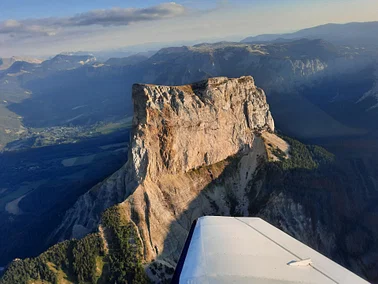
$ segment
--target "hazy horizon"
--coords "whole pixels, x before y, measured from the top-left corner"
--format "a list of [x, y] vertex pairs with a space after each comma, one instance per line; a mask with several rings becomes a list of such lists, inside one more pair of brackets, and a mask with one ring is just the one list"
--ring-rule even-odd
[[173, 2], [150, 0], [139, 3], [135, 0], [130, 1], [126, 4], [120, 0], [100, 1], [82, 1], [78, 4], [71, 0], [63, 2], [56, 0], [51, 1], [37, 0], [31, 3], [26, 0], [14, 1], [6, 0], [0, 3], [0, 9], [5, 12], [0, 17], [0, 57], [29, 56], [43, 57], [64, 52], [87, 51], [100, 51], [140, 46], [144, 45], [157, 47], [169, 44], [189, 44], [201, 42], [211, 42], [225, 40], [240, 40], [248, 36], [270, 33], [285, 33], [329, 23], [367, 22], [378, 20], [378, 2], [371, 0], [357, 0], [339, 1], [312, 0], [302, 1], [295, 0], [281, 1], [274, 0], [262, 1], [214, 1], [184, 0]]

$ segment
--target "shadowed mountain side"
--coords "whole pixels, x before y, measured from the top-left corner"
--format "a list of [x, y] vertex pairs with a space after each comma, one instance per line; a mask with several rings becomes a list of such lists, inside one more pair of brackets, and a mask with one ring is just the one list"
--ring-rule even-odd
[[[366, 189], [354, 181], [353, 170], [350, 164], [342, 166], [346, 161], [329, 162], [321, 159], [327, 156], [318, 155], [313, 152], [308, 158], [319, 164], [310, 170], [304, 165], [289, 169], [283, 169], [288, 162], [268, 162], [265, 155], [258, 155], [260, 163], [244, 189], [240, 187], [244, 178], [241, 171], [245, 157], [233, 157], [227, 164], [222, 164], [221, 172], [211, 176], [212, 168], [201, 169], [200, 175], [207, 178], [208, 182], [197, 194], [188, 205], [182, 206], [180, 212], [176, 211], [184, 201], [180, 197], [180, 192], [186, 187], [181, 187], [181, 191], [173, 185], [159, 185], [161, 191], [169, 191], [171, 195], [163, 194], [164, 199], [158, 199], [160, 204], [149, 203], [148, 208], [149, 218], [154, 214], [172, 220], [164, 240], [163, 250], [149, 268], [149, 275], [153, 278], [164, 276], [167, 281], [172, 277], [166, 272], [177, 263], [191, 225], [196, 218], [208, 215], [235, 216], [257, 216], [262, 218], [304, 243], [365, 278], [377, 284], [378, 278], [377, 270], [378, 246], [376, 240], [378, 219], [372, 216], [373, 204], [376, 204], [378, 196], [376, 188], [370, 187], [362, 198], [359, 191]], [[131, 219], [141, 224], [140, 216], [132, 211]], [[149, 233], [161, 228], [148, 228], [150, 219], [145, 219]], [[140, 228], [143, 240], [143, 232], [146, 228]], [[162, 207], [165, 211], [164, 216], [160, 211]], [[149, 196], [150, 192], [144, 192], [144, 196]]]
[[295, 93], [279, 94], [273, 93], [269, 98], [271, 110], [274, 115], [277, 127], [277, 129], [290, 136], [300, 139], [306, 139], [310, 140], [315, 138], [336, 137], [355, 136], [367, 133], [367, 130], [362, 127], [354, 128], [343, 123], [336, 119], [325, 111], [311, 102], [309, 98], [300, 95]]
[[250, 193], [263, 192], [263, 194], [257, 197], [252, 204], [257, 215], [262, 217], [283, 230], [344, 266], [372, 282], [376, 283], [378, 279], [377, 271], [378, 245], [376, 241], [378, 232], [377, 227], [378, 220], [372, 205], [377, 203], [377, 187], [371, 184], [366, 188], [366, 182], [376, 181], [378, 176], [364, 177], [357, 182], [360, 171], [353, 167], [353, 161], [338, 161], [336, 165], [322, 166], [315, 170], [294, 170], [284, 171], [275, 165], [269, 165], [262, 170], [263, 179], [261, 188], [256, 184], [250, 188]]

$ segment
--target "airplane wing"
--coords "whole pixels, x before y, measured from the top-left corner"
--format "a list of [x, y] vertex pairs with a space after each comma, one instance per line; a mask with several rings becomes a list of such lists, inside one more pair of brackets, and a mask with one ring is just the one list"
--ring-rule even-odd
[[209, 284], [235, 283], [240, 284], [244, 283], [269, 284], [294, 283], [318, 283], [325, 284], [329, 283], [352, 284], [369, 283], [358, 276], [278, 229], [259, 218], [215, 217], [202, 217], [193, 223], [174, 275], [172, 283]]

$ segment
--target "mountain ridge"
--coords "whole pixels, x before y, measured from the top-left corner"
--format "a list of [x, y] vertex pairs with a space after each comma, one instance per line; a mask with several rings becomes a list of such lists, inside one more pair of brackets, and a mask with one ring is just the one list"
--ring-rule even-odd
[[378, 21], [374, 21], [370, 22], [354, 22], [342, 24], [331, 23], [303, 29], [292, 33], [274, 34], [264, 34], [245, 38], [240, 42], [269, 42], [281, 39], [291, 40], [303, 38], [316, 39], [323, 39], [331, 42], [335, 44], [347, 45], [366, 46], [377, 47], [378, 42], [373, 35], [376, 31], [378, 26]]

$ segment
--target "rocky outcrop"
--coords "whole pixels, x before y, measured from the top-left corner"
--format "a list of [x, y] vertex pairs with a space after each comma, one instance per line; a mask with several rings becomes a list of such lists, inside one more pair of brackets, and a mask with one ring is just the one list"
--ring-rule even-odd
[[135, 169], [139, 182], [148, 177], [154, 180], [164, 174], [180, 174], [204, 166], [212, 165], [238, 153], [252, 148], [254, 137], [253, 132], [267, 130], [274, 131], [274, 123], [267, 104], [264, 92], [255, 86], [252, 77], [243, 77], [239, 79], [230, 79], [223, 77], [211, 79], [191, 85], [172, 87], [149, 85], [134, 85], [133, 92], [135, 110], [134, 121], [135, 128], [132, 149]]
[[[255, 144], [260, 142], [256, 134], [265, 131], [274, 131], [274, 124], [263, 90], [256, 87], [252, 77], [242, 77], [238, 79], [230, 79], [221, 77], [211, 79], [190, 85], [173, 87], [149, 85], [134, 85], [133, 90], [134, 110], [133, 133], [128, 162], [123, 168], [79, 198], [74, 207], [67, 212], [61, 225], [54, 233], [51, 239], [79, 238], [96, 229], [100, 219], [101, 212], [107, 208], [124, 200], [133, 193], [130, 199], [146, 188], [150, 191], [160, 182], [166, 181], [167, 185], [176, 182], [182, 185], [187, 184], [193, 198], [213, 179], [223, 171], [203, 170], [207, 167], [225, 167], [226, 159], [237, 155], [249, 155]], [[145, 259], [152, 259], [157, 255], [156, 250], [150, 241], [150, 248]], [[197, 171], [204, 172], [207, 177], [193, 179], [192, 174]], [[143, 195], [141, 201], [145, 207], [152, 202], [148, 196]], [[180, 203], [185, 207], [189, 200]], [[249, 171], [248, 178], [253, 174]], [[259, 149], [263, 151], [261, 144]], [[179, 187], [175, 189], [182, 191]]]

